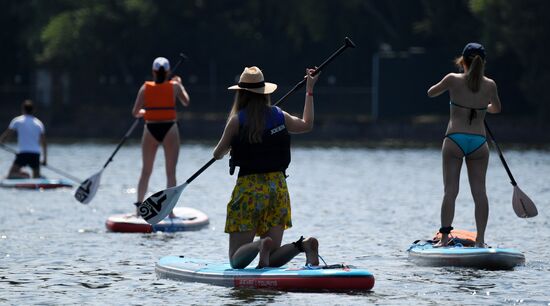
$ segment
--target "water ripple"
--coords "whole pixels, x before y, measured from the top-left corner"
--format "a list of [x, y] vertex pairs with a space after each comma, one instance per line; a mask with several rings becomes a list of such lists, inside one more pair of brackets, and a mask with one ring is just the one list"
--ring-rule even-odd
[[[550, 153], [543, 151], [507, 151], [506, 155], [522, 188], [538, 204], [540, 216], [532, 219], [518, 219], [513, 212], [511, 202], [512, 191], [506, 174], [495, 155], [490, 159], [487, 186], [491, 209], [486, 241], [492, 245], [518, 248], [526, 254], [526, 264], [511, 271], [491, 271], [457, 268], [420, 267], [408, 261], [406, 250], [413, 240], [430, 238], [439, 227], [439, 212], [442, 193], [440, 151], [432, 149], [393, 150], [370, 148], [294, 148], [288, 181], [292, 201], [293, 227], [285, 233], [285, 241], [295, 241], [301, 234], [319, 237], [321, 254], [328, 263], [344, 263], [371, 270], [377, 279], [373, 292], [325, 293], [302, 293], [226, 288], [197, 283], [184, 283], [156, 278], [153, 265], [162, 256], [176, 254], [215, 260], [226, 259], [229, 237], [223, 232], [226, 206], [236, 178], [227, 175], [227, 160], [215, 163], [185, 190], [179, 204], [200, 209], [209, 215], [211, 222], [209, 228], [194, 232], [146, 234], [119, 234], [106, 232], [105, 221], [109, 215], [132, 211], [141, 157], [138, 145], [125, 145], [102, 177], [102, 183], [94, 200], [88, 206], [75, 202], [72, 189], [50, 190], [41, 192], [1, 189], [0, 216], [0, 304], [126, 304], [131, 305], [180, 303], [194, 305], [220, 304], [229, 305], [251, 304], [304, 305], [320, 304], [447, 305], [550, 305], [547, 287], [550, 276], [550, 249], [541, 246], [541, 242], [550, 240], [550, 218], [547, 210], [550, 191], [546, 178], [550, 172]], [[112, 145], [53, 145], [49, 149], [49, 162], [78, 177], [87, 177], [96, 172], [113, 149]], [[199, 145], [183, 145], [177, 171], [180, 182], [202, 166], [211, 155], [211, 147]], [[455, 228], [475, 229], [472, 199], [464, 172], [456, 207]], [[151, 179], [151, 192], [165, 188], [164, 161], [159, 157]], [[0, 170], [8, 168], [12, 157], [0, 155]], [[291, 264], [302, 265], [306, 258], [300, 254]]]

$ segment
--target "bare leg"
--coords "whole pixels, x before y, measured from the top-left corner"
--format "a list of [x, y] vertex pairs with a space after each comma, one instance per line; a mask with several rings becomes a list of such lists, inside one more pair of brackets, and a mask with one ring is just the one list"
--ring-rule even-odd
[[[444, 195], [441, 210], [441, 227], [451, 227], [454, 218], [455, 206], [455, 201], [458, 194], [460, 174], [463, 158], [463, 153], [459, 147], [452, 140], [445, 138], [443, 142], [442, 152], [444, 191]], [[448, 244], [448, 234], [442, 234], [441, 241], [435, 246], [444, 246]]]
[[[165, 164], [167, 180], [167, 188], [176, 186], [176, 167], [178, 160], [180, 146], [180, 142], [178, 129], [177, 124], [174, 124], [167, 133], [163, 141], [163, 145], [165, 158]], [[175, 217], [172, 211], [169, 217]]]
[[253, 241], [255, 235], [255, 231], [248, 231], [244, 232], [240, 232], [230, 233], [229, 252], [230, 263], [233, 269], [242, 269], [248, 266], [260, 252], [260, 258], [258, 267], [265, 267], [269, 266], [269, 254], [273, 245], [272, 239], [268, 237], [263, 238], [254, 242]]
[[[269, 262], [271, 267], [279, 267], [284, 265], [287, 263], [301, 252], [291, 243], [281, 246], [284, 231], [282, 226], [274, 226], [262, 237], [271, 237], [273, 240], [273, 250], [270, 255]], [[306, 264], [319, 265], [318, 250], [318, 243], [317, 239], [311, 237], [306, 239], [302, 242], [306, 256]]]
[[309, 264], [314, 266], [318, 266], [319, 264], [319, 257], [318, 248], [319, 244], [317, 239], [313, 237], [309, 237], [304, 240], [303, 243], [304, 250], [306, 254], [306, 265]]
[[30, 175], [27, 173], [23, 171], [21, 171], [21, 167], [15, 164], [12, 164], [7, 177], [10, 179], [26, 178], [30, 178]]
[[270, 228], [268, 232], [261, 236], [261, 238], [270, 237], [273, 241], [273, 248], [269, 259], [269, 263], [271, 267], [280, 267], [288, 262], [301, 252], [292, 244], [288, 244], [281, 246], [282, 240], [284, 234], [284, 230], [282, 226], [276, 226], [271, 228]]
[[140, 203], [143, 201], [148, 188], [149, 179], [151, 175], [157, 149], [159, 144], [145, 127], [142, 139], [142, 169], [141, 174], [138, 185], [137, 201]]
[[33, 176], [33, 178], [40, 178], [40, 167], [36, 167], [38, 168], [32, 168]]
[[488, 145], [485, 143], [483, 146], [471, 154], [466, 158], [466, 162], [471, 192], [475, 203], [475, 216], [477, 232], [476, 243], [476, 247], [484, 247], [485, 242], [484, 237], [488, 219], [489, 209], [488, 201], [486, 193], [486, 174], [488, 165], [489, 153]]

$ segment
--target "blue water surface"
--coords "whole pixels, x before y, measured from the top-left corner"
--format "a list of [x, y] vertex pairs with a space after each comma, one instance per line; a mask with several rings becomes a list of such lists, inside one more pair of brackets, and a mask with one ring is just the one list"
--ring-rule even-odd
[[[292, 205], [293, 227], [286, 232], [284, 242], [294, 241], [302, 235], [318, 236], [321, 254], [328, 264], [345, 263], [368, 269], [377, 278], [374, 290], [369, 293], [294, 293], [237, 289], [159, 279], [154, 274], [154, 264], [161, 256], [182, 255], [219, 261], [227, 258], [228, 238], [224, 231], [226, 205], [237, 177], [228, 175], [227, 159], [215, 163], [185, 189], [178, 204], [200, 209], [210, 216], [210, 226], [200, 231], [175, 233], [121, 234], [107, 232], [104, 223], [109, 215], [132, 212], [141, 164], [140, 147], [136, 144], [128, 144], [122, 148], [102, 176], [102, 184], [94, 200], [88, 205], [79, 204], [73, 197], [74, 189], [43, 191], [0, 190], [0, 304], [172, 305], [243, 304], [262, 305], [268, 303], [284, 305], [361, 305], [373, 303], [385, 305], [470, 305], [491, 304], [550, 305], [548, 286], [550, 282], [550, 249], [542, 243], [550, 239], [549, 213], [550, 191], [550, 152], [541, 150], [506, 151], [506, 157], [519, 184], [538, 206], [540, 215], [531, 219], [518, 219], [512, 209], [512, 187], [495, 153], [490, 160], [487, 183], [491, 212], [485, 241], [494, 246], [516, 248], [526, 255], [526, 265], [511, 271], [489, 271], [459, 268], [419, 267], [408, 261], [406, 250], [413, 240], [430, 238], [439, 227], [439, 214], [442, 195], [441, 158], [438, 149], [409, 149], [314, 147], [297, 147], [293, 149], [292, 163], [287, 173]], [[83, 179], [98, 171], [113, 150], [115, 145], [80, 144], [66, 145], [52, 144], [49, 149], [49, 163]], [[212, 145], [182, 145], [178, 167], [178, 181], [183, 182], [211, 158]], [[475, 230], [473, 205], [464, 168], [454, 222], [454, 228]], [[151, 193], [165, 188], [163, 153], [159, 152], [150, 186]], [[6, 172], [14, 157], [0, 151], [0, 171]], [[303, 265], [306, 257], [298, 256], [290, 265]], [[44, 169], [44, 175], [54, 178], [59, 176]]]

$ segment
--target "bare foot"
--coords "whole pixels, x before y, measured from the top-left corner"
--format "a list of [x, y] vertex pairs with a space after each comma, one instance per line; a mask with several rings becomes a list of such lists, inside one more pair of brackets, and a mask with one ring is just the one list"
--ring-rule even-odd
[[266, 237], [266, 238], [261, 239], [259, 255], [259, 262], [257, 267], [255, 268], [260, 268], [269, 267], [269, 259], [273, 245], [273, 241], [270, 237]]
[[487, 246], [484, 242], [484, 240], [478, 239], [476, 239], [476, 243], [475, 243], [474, 247], [479, 248], [486, 248]]
[[319, 244], [317, 239], [313, 237], [309, 237], [302, 242], [303, 247], [306, 254], [306, 265], [309, 264], [314, 266], [318, 266], [319, 264], [318, 248]]
[[444, 247], [448, 246], [449, 240], [449, 239], [448, 235], [442, 235], [442, 237], [439, 242], [434, 245], [434, 247]]
[[487, 247], [485, 243], [484, 242], [484, 236], [485, 235], [481, 236], [478, 231], [476, 238], [475, 247], [479, 248], [483, 248]]

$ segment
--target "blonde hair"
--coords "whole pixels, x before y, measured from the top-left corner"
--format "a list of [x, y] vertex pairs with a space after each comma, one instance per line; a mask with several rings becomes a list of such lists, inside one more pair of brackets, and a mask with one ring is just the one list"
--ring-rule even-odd
[[484, 74], [484, 67], [485, 63], [483, 59], [479, 55], [475, 55], [470, 57], [466, 57], [460, 56], [455, 60], [455, 64], [462, 70], [463, 66], [467, 67], [468, 69], [466, 76], [467, 87], [474, 93], [479, 91]]
[[250, 143], [262, 143], [262, 136], [264, 132], [266, 121], [266, 114], [271, 102], [270, 95], [260, 94], [245, 90], [237, 90], [235, 96], [234, 102], [228, 118], [228, 121], [241, 110], [245, 109], [247, 120], [245, 124], [248, 132], [248, 139]]

